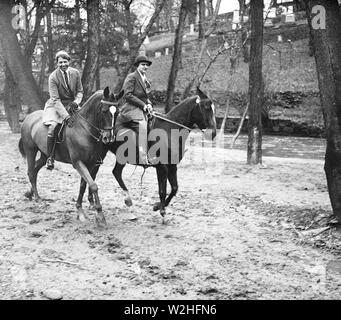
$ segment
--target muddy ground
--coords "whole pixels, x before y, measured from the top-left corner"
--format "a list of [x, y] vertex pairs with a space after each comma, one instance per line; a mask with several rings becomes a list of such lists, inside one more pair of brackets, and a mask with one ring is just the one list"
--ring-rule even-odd
[[124, 177], [135, 204], [129, 209], [124, 205], [123, 195], [111, 174], [115, 157], [109, 154], [100, 169], [98, 179], [99, 193], [108, 225], [106, 229], [100, 230], [96, 227], [93, 214], [85, 201], [84, 206], [90, 216], [90, 220], [82, 223], [76, 219], [75, 200], [78, 192], [79, 180], [77, 172], [69, 165], [57, 163], [54, 171], [50, 172], [43, 168], [38, 176], [38, 186], [43, 202], [30, 201], [22, 195], [29, 189], [25, 163], [16, 146], [20, 135], [11, 133], [4, 122], [0, 127], [0, 202], [0, 299], [241, 299], [341, 299], [341, 237], [331, 213], [322, 160], [265, 157], [263, 167], [245, 165], [246, 155], [244, 151], [191, 147], [178, 168], [179, 192], [168, 209], [164, 225], [158, 212], [152, 212], [152, 204], [158, 199], [155, 169], [147, 169], [141, 185], [142, 168], [126, 166]]

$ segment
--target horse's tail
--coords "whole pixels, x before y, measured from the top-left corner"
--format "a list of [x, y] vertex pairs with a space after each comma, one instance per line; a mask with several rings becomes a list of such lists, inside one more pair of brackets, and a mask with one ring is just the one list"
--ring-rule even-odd
[[26, 154], [24, 149], [23, 144], [22, 138], [21, 137], [18, 144], [19, 150], [20, 152], [23, 157], [26, 158]]

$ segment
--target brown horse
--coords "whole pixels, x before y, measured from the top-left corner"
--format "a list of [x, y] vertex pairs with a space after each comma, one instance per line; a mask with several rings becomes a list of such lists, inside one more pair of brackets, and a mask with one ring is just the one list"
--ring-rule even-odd
[[[196, 124], [201, 130], [210, 129], [212, 139], [214, 139], [216, 132], [216, 126], [215, 109], [212, 100], [197, 87], [197, 95], [188, 98], [177, 105], [169, 112], [165, 115], [155, 114], [155, 120], [149, 135], [149, 152], [154, 148], [159, 155], [159, 163], [154, 165], [156, 169], [158, 182], [160, 202], [154, 204], [153, 211], [159, 210], [162, 217], [165, 215], [165, 208], [176, 194], [178, 190], [177, 165], [184, 156], [186, 140], [191, 130]], [[116, 141], [112, 144], [106, 145], [102, 158], [104, 158], [108, 149], [116, 155], [116, 162], [113, 170], [113, 174], [126, 195], [124, 200], [126, 205], [131, 206], [132, 201], [127, 188], [122, 179], [122, 173], [123, 169], [127, 163], [139, 165], [136, 157], [139, 153], [135, 150], [132, 157], [125, 157], [123, 152], [136, 149], [136, 142], [134, 138], [132, 148], [121, 148], [128, 142], [124, 139], [120, 138], [120, 132], [127, 136], [129, 142], [129, 133], [133, 132], [129, 129], [124, 129], [118, 130], [116, 127]], [[86, 183], [82, 178], [78, 201], [81, 202], [86, 188]], [[88, 197], [91, 207], [93, 204], [92, 191], [90, 187]], [[167, 187], [167, 178], [171, 186], [171, 191], [166, 199]], [[96, 167], [92, 175], [95, 180], [99, 167]], [[165, 155], [163, 158], [161, 152]]]
[[[84, 180], [88, 183], [89, 187], [95, 198], [96, 218], [96, 222], [98, 226], [102, 226], [106, 224], [98, 194], [98, 188], [90, 174], [96, 166], [100, 155], [103, 153], [104, 145], [109, 143], [112, 137], [113, 123], [113, 117], [110, 111], [110, 106], [116, 105], [118, 100], [122, 97], [123, 91], [120, 95], [110, 94], [108, 86], [104, 89], [96, 92], [89, 98], [78, 112], [73, 113], [71, 120], [72, 125], [65, 126], [61, 141], [56, 145], [55, 158], [58, 161], [72, 164]], [[38, 110], [28, 115], [22, 124], [21, 131], [21, 138], [19, 141], [19, 149], [22, 155], [27, 158], [29, 180], [31, 184], [31, 190], [24, 195], [30, 199], [33, 197], [38, 201], [40, 198], [36, 187], [38, 171], [45, 165], [47, 158], [46, 154], [47, 150], [46, 140], [47, 134], [47, 127], [42, 122], [42, 110]], [[77, 218], [83, 221], [87, 218], [82, 209], [81, 204], [77, 202], [76, 206], [78, 210]], [[40, 151], [40, 158], [36, 161], [36, 156], [38, 151]]]

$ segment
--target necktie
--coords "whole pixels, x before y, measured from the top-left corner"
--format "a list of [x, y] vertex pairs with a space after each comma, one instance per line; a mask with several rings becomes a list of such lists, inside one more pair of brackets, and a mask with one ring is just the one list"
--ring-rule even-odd
[[147, 93], [149, 93], [151, 90], [151, 86], [150, 82], [146, 79], [145, 81], [145, 85]]
[[68, 77], [66, 71], [63, 71], [66, 85], [69, 91], [71, 92], [71, 90], [69, 84]]

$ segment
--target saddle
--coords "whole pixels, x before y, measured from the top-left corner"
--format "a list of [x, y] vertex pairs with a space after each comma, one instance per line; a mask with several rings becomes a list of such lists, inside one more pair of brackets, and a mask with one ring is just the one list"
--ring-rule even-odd
[[72, 127], [75, 120], [76, 110], [69, 108], [68, 111], [70, 116], [71, 117], [66, 120], [63, 121], [62, 124], [58, 124], [55, 129], [56, 137], [56, 143], [60, 143], [62, 142], [64, 138], [65, 128], [67, 126], [71, 128]]
[[[121, 112], [117, 111], [114, 116], [113, 127], [114, 127], [114, 131], [113, 133], [114, 137], [113, 142], [115, 141], [117, 134], [120, 130], [124, 129], [128, 129], [133, 130], [129, 125], [128, 123], [119, 118], [120, 113]], [[155, 122], [155, 118], [154, 116], [150, 116], [148, 117], [147, 118], [147, 131], [148, 135], [149, 133], [154, 127]]]

